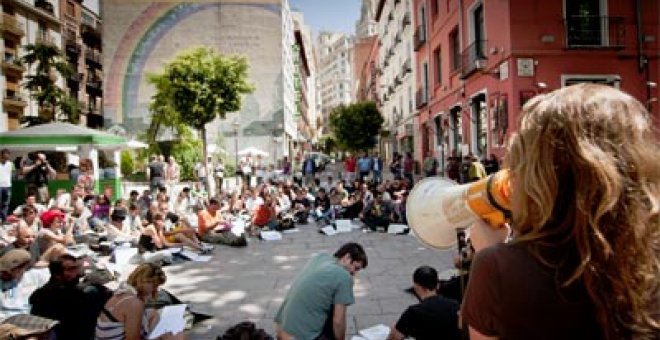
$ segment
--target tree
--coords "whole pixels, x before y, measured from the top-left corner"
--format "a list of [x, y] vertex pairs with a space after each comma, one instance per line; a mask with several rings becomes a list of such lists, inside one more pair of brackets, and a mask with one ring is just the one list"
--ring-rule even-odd
[[20, 60], [22, 64], [35, 65], [33, 74], [28, 75], [24, 87], [30, 91], [32, 98], [36, 100], [40, 110], [41, 120], [31, 120], [35, 122], [46, 122], [54, 120], [63, 121], [68, 121], [74, 123], [78, 123], [80, 108], [78, 102], [74, 99], [69, 97], [62, 89], [55, 84], [58, 75], [65, 78], [69, 76], [74, 72], [65, 59], [61, 51], [57, 46], [47, 43], [37, 43], [23, 46], [26, 52]]
[[[180, 54], [173, 61], [166, 65], [162, 72], [148, 75], [148, 82], [154, 85], [157, 93], [152, 97], [151, 109], [153, 113], [157, 115], [156, 122], [152, 121], [152, 125], [157, 124], [175, 127], [179, 133], [182, 125], [189, 126], [199, 131], [201, 135], [203, 144], [203, 162], [207, 162], [206, 124], [211, 122], [217, 117], [224, 119], [227, 112], [238, 111], [242, 103], [242, 95], [253, 92], [253, 88], [247, 81], [248, 64], [244, 57], [236, 56], [224, 56], [208, 48], [201, 47]], [[153, 130], [158, 131], [158, 127]]]
[[329, 119], [329, 125], [338, 146], [342, 149], [349, 151], [356, 151], [370, 149], [377, 145], [377, 139], [384, 121], [374, 102], [359, 102], [348, 105], [342, 105], [334, 109], [331, 113]]

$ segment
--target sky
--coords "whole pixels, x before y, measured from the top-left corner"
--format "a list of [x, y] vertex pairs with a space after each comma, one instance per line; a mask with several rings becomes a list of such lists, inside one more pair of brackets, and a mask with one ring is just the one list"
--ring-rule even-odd
[[305, 23], [310, 26], [316, 34], [321, 30], [334, 31], [355, 34], [355, 22], [359, 19], [361, 6], [361, 0], [290, 0], [290, 8], [304, 12]]

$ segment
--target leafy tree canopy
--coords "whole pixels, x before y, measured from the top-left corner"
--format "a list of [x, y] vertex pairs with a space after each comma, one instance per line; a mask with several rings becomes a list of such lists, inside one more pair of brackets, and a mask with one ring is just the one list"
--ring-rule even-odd
[[374, 147], [377, 143], [377, 139], [384, 121], [374, 102], [359, 102], [349, 105], [342, 105], [334, 109], [331, 113], [329, 119], [329, 125], [338, 146], [342, 149], [350, 151], [366, 150]]
[[199, 130], [212, 121], [218, 116], [224, 119], [226, 112], [238, 111], [241, 107], [242, 95], [253, 91], [253, 87], [247, 81], [248, 64], [244, 57], [236, 56], [226, 56], [219, 54], [208, 48], [201, 47], [180, 54], [173, 61], [166, 65], [162, 73], [148, 75], [148, 81], [156, 87], [156, 94], [153, 98], [151, 107], [153, 111], [160, 111], [172, 116], [178, 115], [178, 121]]

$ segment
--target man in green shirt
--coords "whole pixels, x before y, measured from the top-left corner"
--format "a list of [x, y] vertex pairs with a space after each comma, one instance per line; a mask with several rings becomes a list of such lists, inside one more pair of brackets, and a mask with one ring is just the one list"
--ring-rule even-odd
[[301, 340], [326, 339], [345, 340], [346, 326], [346, 307], [354, 303], [353, 286], [353, 276], [360, 270], [366, 267], [368, 263], [367, 256], [362, 246], [356, 243], [346, 243], [332, 256], [325, 254], [317, 254], [308, 262], [294, 280], [285, 299], [277, 312], [275, 319], [278, 339], [286, 340], [291, 339]]

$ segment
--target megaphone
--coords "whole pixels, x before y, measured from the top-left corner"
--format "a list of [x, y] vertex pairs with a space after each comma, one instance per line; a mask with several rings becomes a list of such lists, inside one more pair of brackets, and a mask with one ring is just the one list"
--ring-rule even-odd
[[476, 182], [459, 185], [454, 181], [439, 177], [426, 178], [415, 185], [408, 197], [406, 208], [408, 223], [416, 236], [423, 243], [433, 248], [442, 249], [453, 247], [457, 243], [456, 230], [470, 225], [479, 219], [483, 220], [494, 228], [501, 228], [510, 217], [510, 206], [509, 171], [502, 170]]

